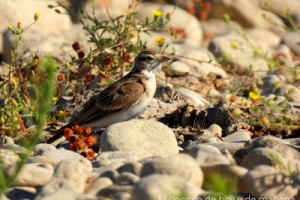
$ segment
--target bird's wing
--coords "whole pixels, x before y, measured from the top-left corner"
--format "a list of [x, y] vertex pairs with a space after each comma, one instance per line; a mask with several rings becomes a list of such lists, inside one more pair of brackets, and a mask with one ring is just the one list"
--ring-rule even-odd
[[121, 82], [117, 82], [107, 88], [101, 92], [98, 96], [94, 97], [87, 102], [82, 111], [79, 112], [78, 115], [72, 124], [76, 124], [81, 125], [85, 124], [90, 123], [122, 110], [128, 108], [138, 101], [139, 101], [142, 96], [145, 92], [145, 87], [142, 83], [137, 81], [133, 79], [128, 79]]

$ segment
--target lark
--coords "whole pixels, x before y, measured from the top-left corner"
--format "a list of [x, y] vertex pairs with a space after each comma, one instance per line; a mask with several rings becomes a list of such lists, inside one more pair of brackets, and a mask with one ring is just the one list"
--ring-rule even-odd
[[[83, 108], [71, 122], [63, 127], [70, 127], [74, 125], [78, 125], [82, 127], [102, 127], [104, 128], [118, 122], [126, 121], [131, 119], [142, 113], [146, 108], [155, 94], [156, 88], [155, 72], [161, 67], [163, 62], [170, 60], [171, 59], [156, 52], [147, 50], [148, 51], [143, 51], [137, 55], [134, 62], [134, 66], [131, 72], [116, 82], [106, 88], [97, 95], [92, 97], [83, 107]], [[48, 142], [58, 138], [61, 136], [57, 134], [51, 138]]]

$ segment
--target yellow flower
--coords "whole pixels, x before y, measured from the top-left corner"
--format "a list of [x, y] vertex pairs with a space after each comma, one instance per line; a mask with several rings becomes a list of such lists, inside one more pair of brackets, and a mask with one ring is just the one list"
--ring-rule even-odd
[[235, 49], [237, 49], [239, 46], [237, 42], [233, 41], [232, 43], [231, 41], [231, 47]]
[[163, 13], [161, 11], [157, 10], [152, 10], [153, 15], [154, 13], [154, 18], [157, 19], [163, 15]]
[[52, 103], [54, 104], [58, 101], [58, 97], [52, 97]]
[[11, 80], [11, 85], [14, 87], [12, 88], [16, 88], [18, 85], [17, 80], [13, 78]]
[[260, 96], [256, 93], [254, 92], [249, 92], [249, 96], [252, 100], [256, 100], [259, 99]]
[[37, 21], [40, 15], [37, 11], [34, 15], [34, 20]]
[[63, 110], [59, 110], [58, 114], [56, 115], [58, 116], [60, 120], [64, 120], [66, 118], [67, 114], [67, 112]]
[[165, 41], [166, 40], [162, 37], [157, 37], [155, 41], [156, 43], [159, 47], [163, 46], [163, 45]]

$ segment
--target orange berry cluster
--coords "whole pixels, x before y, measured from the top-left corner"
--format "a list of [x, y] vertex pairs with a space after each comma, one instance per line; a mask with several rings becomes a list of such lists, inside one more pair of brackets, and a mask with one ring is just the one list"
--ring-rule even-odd
[[187, 12], [195, 16], [201, 21], [207, 20], [209, 12], [210, 12], [212, 5], [210, 2], [203, 2], [200, 0], [193, 0], [192, 6], [188, 8], [187, 7]]
[[65, 79], [65, 75], [63, 74], [58, 74], [57, 77], [57, 81], [61, 82], [62, 81]]
[[[83, 128], [77, 125], [76, 125], [69, 128], [65, 128], [64, 131], [64, 135], [66, 139], [66, 140], [70, 142], [70, 148], [71, 150], [79, 153], [88, 159], [91, 160], [95, 157], [95, 152], [99, 152], [99, 147], [93, 145], [96, 143], [96, 138], [90, 135], [92, 131], [90, 127], [87, 127]], [[87, 149], [90, 147], [92, 149]]]
[[123, 59], [124, 62], [126, 62], [130, 63], [131, 59], [130, 55], [124, 55], [122, 59]]
[[76, 51], [78, 58], [80, 59], [84, 58], [85, 54], [83, 50], [81, 48], [79, 43], [78, 42], [74, 42], [76, 43], [73, 43], [72, 47], [74, 51]]

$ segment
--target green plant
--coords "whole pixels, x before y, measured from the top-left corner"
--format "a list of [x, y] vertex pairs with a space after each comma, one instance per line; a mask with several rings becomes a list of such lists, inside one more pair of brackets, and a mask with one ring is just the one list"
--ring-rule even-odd
[[293, 165], [290, 161], [287, 163], [284, 162], [280, 159], [278, 154], [274, 152], [273, 154], [273, 152], [269, 154], [272, 159], [272, 166], [278, 171], [291, 176], [298, 176], [300, 173], [298, 163]]
[[[107, 6], [106, 9], [108, 19], [99, 21], [95, 13], [94, 0], [92, 13], [90, 13], [82, 6], [79, 10], [79, 14], [77, 15], [70, 9], [59, 3], [55, 6], [50, 4], [48, 7], [55, 10], [57, 13], [64, 14], [70, 14], [75, 21], [77, 21], [81, 24], [83, 29], [89, 34], [89, 42], [94, 44], [95, 48], [90, 50], [86, 55], [80, 48], [79, 42], [72, 46], [77, 53], [78, 59], [74, 56], [70, 54], [71, 60], [70, 62], [63, 66], [64, 67], [79, 61], [83, 61], [91, 68], [95, 66], [98, 67], [102, 85], [109, 85], [116, 80], [112, 77], [117, 74], [122, 77], [125, 69], [129, 70], [132, 66], [131, 64], [136, 56], [141, 50], [146, 49], [147, 44], [140, 39], [140, 33], [143, 32], [147, 33], [151, 30], [156, 30], [163, 29], [168, 22], [172, 15], [172, 13], [168, 13], [164, 17], [162, 12], [155, 10], [153, 12], [153, 19], [147, 19], [145, 23], [138, 22], [136, 19], [138, 13], [134, 11], [140, 2], [133, 3], [130, 7], [129, 11], [125, 16], [111, 17]], [[87, 76], [86, 79], [92, 80], [93, 78]], [[164, 44], [160, 41], [158, 45], [161, 46]], [[64, 9], [65, 13], [60, 10]], [[68, 79], [68, 74], [66, 74]]]
[[17, 25], [17, 29], [13, 30], [11, 26], [8, 27], [9, 31], [15, 36], [15, 44], [11, 51], [11, 63], [9, 64], [3, 62], [4, 67], [8, 68], [8, 76], [1, 76], [2, 80], [0, 83], [0, 98], [3, 99], [3, 106], [0, 112], [0, 134], [6, 134], [11, 136], [15, 138], [19, 135], [14, 132], [20, 132], [24, 134], [26, 133], [26, 129], [22, 118], [27, 117], [27, 123], [31, 123], [30, 118], [32, 119], [35, 115], [37, 109], [34, 105], [35, 97], [30, 94], [29, 89], [31, 87], [35, 91], [38, 86], [37, 82], [39, 77], [39, 58], [33, 55], [29, 61], [25, 61], [17, 62], [15, 58], [17, 50], [21, 41], [23, 32], [27, 30], [31, 26], [38, 20], [39, 14], [35, 12], [34, 18], [34, 22], [27, 27], [23, 29], [20, 21]]
[[[12, 137], [15, 141], [27, 150], [18, 154], [20, 158], [19, 162], [14, 166], [12, 175], [5, 174], [7, 170], [3, 164], [3, 161], [0, 160], [0, 196], [14, 181], [23, 167], [27, 162], [29, 156], [34, 146], [40, 138], [43, 128], [45, 122], [48, 118], [50, 108], [52, 105], [52, 98], [55, 86], [54, 78], [57, 67], [53, 59], [49, 57], [44, 59], [42, 63], [40, 63], [39, 58], [34, 55], [27, 61], [16, 61], [16, 53], [22, 38], [22, 34], [36, 22], [39, 17], [39, 13], [35, 13], [33, 23], [23, 29], [20, 21], [17, 25], [17, 29], [15, 31], [10, 25], [8, 28], [11, 33], [15, 36], [15, 45], [11, 51], [11, 64], [3, 63], [4, 67], [8, 67], [8, 76], [1, 76], [0, 89], [0, 97], [3, 101], [0, 111], [0, 135], [7, 135]], [[34, 124], [37, 126], [29, 132], [26, 127]]]
[[236, 199], [237, 185], [237, 179], [233, 177], [229, 176], [224, 176], [217, 173], [211, 173], [213, 174], [209, 174], [208, 179], [203, 184], [203, 189], [209, 192], [209, 195], [210, 199], [228, 199]]
[[50, 57], [44, 59], [41, 66], [40, 74], [47, 74], [47, 76], [43, 76], [43, 80], [36, 88], [37, 95], [36, 93], [37, 100], [33, 101], [36, 105], [36, 109], [33, 114], [35, 115], [36, 127], [30, 134], [30, 139], [22, 137], [19, 137], [18, 143], [25, 147], [27, 151], [23, 152], [19, 154], [20, 159], [14, 167], [14, 171], [11, 176], [7, 175], [6, 170], [0, 161], [0, 197], [6, 189], [12, 184], [17, 177], [20, 172], [25, 164], [26, 164], [35, 144], [37, 143], [40, 138], [41, 134], [43, 130], [44, 124], [48, 118], [49, 112], [52, 105], [52, 99], [54, 92], [55, 84], [54, 80], [56, 69], [56, 65], [54, 59]]
[[[163, 13], [157, 10], [153, 10], [153, 18], [144, 20], [146, 22], [141, 22], [136, 19], [138, 13], [135, 10], [140, 1], [131, 4], [127, 14], [115, 17], [110, 16], [108, 6], [106, 9], [107, 19], [103, 19], [99, 20], [95, 13], [94, 0], [92, 3], [92, 11], [89, 13], [85, 7], [81, 6], [78, 13], [74, 13], [71, 9], [59, 3], [56, 5], [49, 5], [48, 7], [57, 13], [70, 15], [74, 20], [80, 23], [82, 27], [88, 34], [87, 40], [91, 45], [89, 52], [83, 52], [80, 42], [74, 41], [72, 46], [77, 55], [73, 55], [69, 53], [70, 57], [70, 61], [61, 66], [61, 73], [57, 77], [59, 83], [66, 89], [71, 89], [73, 96], [84, 91], [84, 87], [98, 77], [97, 85], [104, 87], [111, 84], [124, 75], [125, 70], [127, 71], [131, 70], [134, 59], [139, 52], [147, 48], [146, 42], [142, 41], [140, 35], [142, 32], [148, 34], [152, 31], [158, 30], [163, 31], [167, 31], [175, 37], [177, 33], [163, 29], [172, 17], [172, 13]], [[164, 38], [157, 38], [152, 40], [160, 47], [161, 54], [166, 49], [167, 45], [164, 41]], [[67, 114], [63, 109], [53, 114], [53, 120], [64, 120]], [[71, 94], [66, 94], [60, 89], [55, 95], [56, 101], [62, 96]], [[70, 66], [79, 64], [80, 72], [75, 72], [69, 69]], [[97, 72], [90, 73], [92, 69]], [[175, 5], [173, 12], [176, 8]]]
[[[289, 103], [295, 90], [291, 89], [285, 94], [281, 95], [286, 97], [279, 104], [275, 103], [280, 98], [279, 96], [269, 97], [263, 96], [261, 95], [262, 91], [260, 88], [261, 83], [258, 78], [253, 76], [254, 72], [251, 65], [250, 65], [248, 74], [244, 76], [239, 76], [234, 74], [235, 69], [228, 67], [236, 80], [231, 79], [227, 86], [233, 94], [230, 100], [239, 106], [239, 110], [238, 114], [233, 112], [233, 115], [237, 121], [246, 122], [254, 127], [254, 138], [266, 134], [276, 135], [280, 137], [286, 137], [292, 134], [292, 132], [299, 129], [300, 125], [299, 116], [294, 113], [290, 112], [290, 105]], [[224, 14], [224, 19], [230, 26], [236, 34], [246, 41], [253, 52], [253, 56], [265, 60], [268, 64], [269, 68], [266, 73], [276, 74], [278, 72], [282, 72], [287, 73], [293, 76], [293, 79], [289, 81], [299, 82], [299, 69], [295, 66], [285, 66], [278, 60], [276, 55], [270, 57], [267, 52], [263, 52], [258, 45], [253, 42], [245, 31], [240, 30], [231, 20], [229, 15]], [[231, 42], [231, 48], [243, 50], [237, 43]], [[279, 82], [270, 87], [269, 90], [275, 90], [279, 88], [281, 83]], [[292, 19], [286, 15], [281, 15], [287, 17], [287, 20], [291, 21]], [[244, 101], [236, 100], [240, 97], [245, 99]], [[265, 16], [264, 17], [269, 21], [271, 20]], [[286, 27], [285, 30], [291, 30]], [[293, 30], [296, 27], [292, 26]], [[238, 110], [233, 108], [234, 111]], [[226, 57], [230, 57], [228, 54]]]

